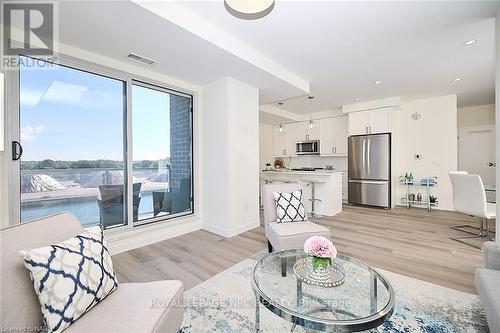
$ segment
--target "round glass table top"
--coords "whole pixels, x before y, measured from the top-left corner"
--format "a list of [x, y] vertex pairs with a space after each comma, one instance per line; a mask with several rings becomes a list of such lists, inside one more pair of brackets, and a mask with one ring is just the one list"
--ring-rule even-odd
[[322, 331], [359, 331], [376, 327], [383, 323], [385, 319], [391, 315], [394, 308], [395, 298], [393, 288], [383, 276], [370, 266], [356, 259], [340, 254], [333, 261], [345, 270], [345, 282], [339, 286], [326, 288], [304, 283], [293, 273], [293, 265], [300, 259], [307, 257], [302, 249], [296, 249], [271, 253], [262, 258], [255, 266], [252, 278], [252, 285], [259, 302], [279, 316], [294, 323], [305, 327]]

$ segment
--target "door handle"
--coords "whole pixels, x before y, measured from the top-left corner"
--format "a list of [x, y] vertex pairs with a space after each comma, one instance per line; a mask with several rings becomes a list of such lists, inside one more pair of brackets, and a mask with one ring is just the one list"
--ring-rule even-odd
[[[16, 161], [20, 159], [23, 153], [23, 149], [21, 144], [17, 141], [12, 141], [12, 160]], [[19, 147], [19, 151], [18, 149]]]

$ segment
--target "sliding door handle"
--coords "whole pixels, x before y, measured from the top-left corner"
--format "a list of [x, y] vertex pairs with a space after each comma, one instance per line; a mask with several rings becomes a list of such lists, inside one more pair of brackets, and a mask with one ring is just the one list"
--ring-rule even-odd
[[12, 141], [12, 160], [14, 160], [15, 161], [20, 159], [23, 153], [23, 149], [21, 144], [17, 141]]

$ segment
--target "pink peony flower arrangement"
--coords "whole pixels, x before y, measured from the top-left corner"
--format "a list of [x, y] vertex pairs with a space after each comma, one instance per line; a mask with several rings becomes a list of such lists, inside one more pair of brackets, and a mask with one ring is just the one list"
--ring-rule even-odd
[[337, 254], [336, 248], [331, 241], [324, 237], [320, 236], [313, 236], [305, 241], [304, 246], [304, 250], [306, 254], [313, 257], [312, 259], [313, 269], [315, 270], [320, 267], [322, 267], [325, 269], [332, 264], [332, 259], [336, 258]]
[[308, 255], [323, 258], [329, 258], [333, 259], [337, 257], [337, 252], [336, 248], [331, 241], [324, 237], [320, 236], [311, 236], [304, 244], [304, 250]]

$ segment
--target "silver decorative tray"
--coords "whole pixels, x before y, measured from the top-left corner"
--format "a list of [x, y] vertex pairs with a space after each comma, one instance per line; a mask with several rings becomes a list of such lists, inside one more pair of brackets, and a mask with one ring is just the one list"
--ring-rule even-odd
[[307, 284], [328, 288], [336, 287], [342, 285], [345, 281], [345, 272], [343, 268], [339, 265], [334, 262], [329, 267], [327, 274], [328, 279], [319, 281], [309, 278], [307, 272], [307, 258], [302, 258], [297, 261], [293, 266], [293, 270], [298, 279]]

